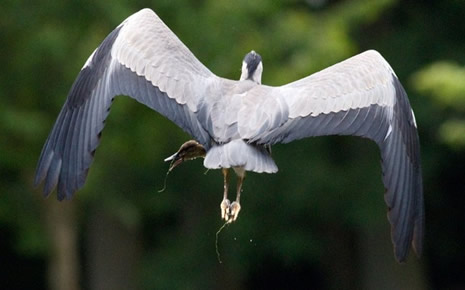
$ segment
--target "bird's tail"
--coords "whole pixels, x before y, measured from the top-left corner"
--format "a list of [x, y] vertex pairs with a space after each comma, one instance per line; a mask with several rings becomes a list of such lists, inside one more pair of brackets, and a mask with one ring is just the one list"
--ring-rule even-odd
[[218, 144], [211, 147], [206, 156], [204, 162], [204, 166], [210, 169], [242, 167], [247, 171], [251, 171], [259, 173], [274, 173], [278, 171], [278, 169], [270, 154], [264, 146], [249, 144], [243, 140], [239, 139], [223, 144]]

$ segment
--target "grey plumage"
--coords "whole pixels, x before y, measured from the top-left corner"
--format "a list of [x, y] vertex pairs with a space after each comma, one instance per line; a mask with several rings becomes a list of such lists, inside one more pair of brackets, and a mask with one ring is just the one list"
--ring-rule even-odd
[[419, 141], [415, 119], [406, 94], [395, 74], [383, 57], [375, 51], [367, 51], [300, 80], [280, 87], [261, 85], [262, 59], [249, 54], [244, 60], [247, 75], [236, 81], [218, 77], [199, 62], [195, 57], [151, 10], [145, 8], [127, 19], [109, 35], [89, 58], [76, 79], [54, 126], [43, 148], [36, 171], [35, 184], [44, 183], [43, 192], [46, 197], [57, 186], [58, 200], [70, 199], [75, 192], [84, 185], [111, 103], [116, 95], [128, 95], [165, 116], [195, 138], [206, 149], [205, 168], [225, 168], [236, 167], [251, 171], [272, 173], [277, 171], [277, 167], [266, 148], [275, 143], [286, 143], [306, 137], [328, 135], [355, 135], [371, 139], [377, 143], [381, 152], [385, 194], [396, 257], [399, 261], [405, 260], [412, 242], [417, 255], [421, 254], [424, 229], [423, 193]]

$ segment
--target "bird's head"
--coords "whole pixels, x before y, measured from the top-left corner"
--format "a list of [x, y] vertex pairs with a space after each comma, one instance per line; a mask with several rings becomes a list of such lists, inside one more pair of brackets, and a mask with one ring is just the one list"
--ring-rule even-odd
[[250, 80], [259, 84], [261, 84], [261, 80], [263, 68], [262, 59], [260, 55], [254, 51], [252, 50], [250, 53], [246, 54], [242, 63], [241, 75], [240, 80]]

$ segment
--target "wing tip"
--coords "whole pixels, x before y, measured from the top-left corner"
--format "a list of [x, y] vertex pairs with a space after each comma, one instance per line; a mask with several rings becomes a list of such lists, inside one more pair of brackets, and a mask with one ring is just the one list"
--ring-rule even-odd
[[410, 248], [412, 248], [415, 254], [415, 255], [418, 259], [422, 258], [422, 250], [423, 252], [422, 246], [422, 242], [419, 243], [421, 244], [416, 244], [419, 242], [414, 239], [407, 247], [403, 246], [398, 247], [394, 246], [394, 253], [396, 261], [401, 264], [405, 263], [409, 254], [410, 250]]
[[394, 251], [395, 259], [400, 263], [404, 263], [408, 256], [411, 248], [419, 260], [423, 254], [424, 232], [424, 216], [417, 216], [415, 219], [414, 225], [407, 235], [403, 235], [400, 238], [396, 232], [394, 227], [391, 228], [391, 239], [394, 247]]
[[[42, 193], [43, 198], [47, 199], [56, 188], [57, 195], [57, 200], [60, 201], [67, 200], [71, 200], [75, 192], [81, 188], [84, 184], [89, 169], [84, 170], [83, 174], [76, 177], [76, 182], [63, 181], [61, 174], [62, 164], [61, 159], [57, 159], [52, 163], [45, 164], [39, 161], [39, 165], [36, 171], [33, 183], [34, 188], [38, 188], [43, 182]], [[76, 184], [73, 186], [69, 184]]]

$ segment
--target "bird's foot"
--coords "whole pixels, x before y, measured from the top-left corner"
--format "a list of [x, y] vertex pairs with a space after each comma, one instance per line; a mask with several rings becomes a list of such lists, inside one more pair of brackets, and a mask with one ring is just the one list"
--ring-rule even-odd
[[241, 209], [239, 202], [235, 201], [231, 204], [229, 200], [225, 199], [221, 202], [220, 206], [221, 210], [221, 215], [222, 219], [226, 221], [227, 223], [231, 223], [235, 221], [237, 219], [239, 212]]
[[230, 216], [231, 204], [229, 200], [224, 198], [220, 205], [221, 213], [221, 217], [226, 221], [228, 221]]
[[234, 222], [236, 220], [241, 209], [240, 203], [236, 201], [232, 203], [230, 207], [230, 222]]

